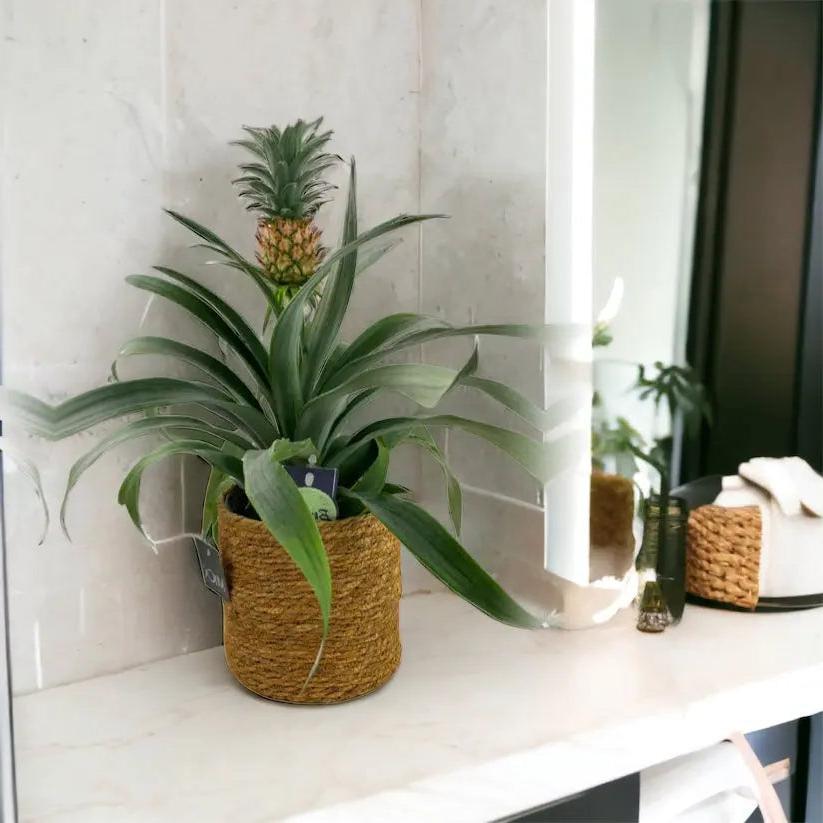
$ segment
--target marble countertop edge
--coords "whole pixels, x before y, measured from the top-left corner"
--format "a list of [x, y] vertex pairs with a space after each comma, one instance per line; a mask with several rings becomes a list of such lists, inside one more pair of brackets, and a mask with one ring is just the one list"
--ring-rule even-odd
[[287, 823], [417, 823], [422, 820], [447, 820], [451, 823], [485, 823], [540, 807], [651, 766], [714, 745], [735, 731], [746, 733], [823, 711], [823, 663], [777, 677], [749, 683], [673, 710], [629, 720], [493, 760], [352, 801], [287, 817]]
[[486, 823], [537, 807], [721, 741], [733, 731], [747, 732], [823, 711], [823, 610], [769, 615], [741, 614], [689, 607], [681, 625], [655, 637], [636, 632], [631, 610], [596, 630], [523, 632], [492, 622], [449, 593], [404, 599], [400, 609], [405, 658], [394, 680], [370, 696], [334, 707], [289, 707], [250, 696], [229, 676], [219, 647], [19, 697], [14, 706], [21, 819], [33, 823], [115, 823], [121, 821], [221, 822], [228, 819], [301, 823]]

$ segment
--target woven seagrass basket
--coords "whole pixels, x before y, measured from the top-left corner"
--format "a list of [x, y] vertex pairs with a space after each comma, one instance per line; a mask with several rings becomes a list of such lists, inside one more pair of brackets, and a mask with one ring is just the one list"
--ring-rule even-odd
[[[712, 475], [688, 482], [672, 490], [672, 494], [685, 500], [691, 511], [687, 539], [687, 567], [686, 582], [689, 601], [701, 605], [727, 609], [763, 612], [774, 612], [823, 607], [823, 591], [818, 591], [819, 577], [813, 574], [807, 592], [779, 593], [769, 579], [768, 572], [773, 571], [776, 555], [769, 562], [762, 589], [760, 583], [763, 560], [761, 549], [763, 523], [758, 506], [722, 507], [712, 505], [722, 490], [722, 476]], [[803, 579], [804, 570], [793, 566], [791, 571]], [[791, 563], [791, 548], [786, 546], [784, 558]]]
[[399, 633], [399, 602], [401, 588], [399, 540], [372, 514], [318, 524], [329, 558], [333, 583], [330, 629], [316, 673], [306, 682], [321, 643], [321, 620], [319, 607], [311, 588], [295, 564], [262, 522], [232, 512], [223, 500], [219, 512], [219, 543], [231, 599], [223, 605], [225, 651], [228, 668], [240, 683], [255, 694], [274, 700], [296, 703], [336, 703], [368, 694], [388, 681], [399, 665], [401, 652]]
[[731, 508], [712, 505], [704, 505], [690, 512], [687, 536], [686, 585], [688, 593], [707, 600], [752, 609], [758, 605], [761, 543], [761, 515], [758, 506]]

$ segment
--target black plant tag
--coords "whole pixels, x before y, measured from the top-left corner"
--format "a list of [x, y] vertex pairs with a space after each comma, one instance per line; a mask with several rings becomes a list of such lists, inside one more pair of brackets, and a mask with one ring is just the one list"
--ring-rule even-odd
[[285, 468], [298, 487], [312, 487], [321, 491], [334, 501], [336, 499], [338, 476], [337, 469], [308, 465], [304, 466], [292, 465], [286, 465]]
[[194, 544], [204, 583], [209, 590], [218, 595], [225, 601], [229, 601], [230, 597], [227, 583], [219, 551], [211, 542], [197, 537], [192, 537]]

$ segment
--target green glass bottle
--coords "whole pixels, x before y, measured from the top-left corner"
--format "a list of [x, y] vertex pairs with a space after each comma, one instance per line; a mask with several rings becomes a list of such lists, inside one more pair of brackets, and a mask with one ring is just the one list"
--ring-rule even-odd
[[684, 610], [686, 591], [685, 581], [686, 569], [686, 540], [688, 520], [688, 509], [684, 500], [674, 497], [669, 497], [668, 515], [663, 526], [663, 539], [658, 549], [657, 566], [657, 576], [665, 602], [674, 625], [680, 621]]
[[642, 586], [638, 612], [637, 627], [640, 631], [651, 633], [658, 633], [663, 631], [672, 621], [662, 593], [660, 585], [656, 578], [645, 582]]

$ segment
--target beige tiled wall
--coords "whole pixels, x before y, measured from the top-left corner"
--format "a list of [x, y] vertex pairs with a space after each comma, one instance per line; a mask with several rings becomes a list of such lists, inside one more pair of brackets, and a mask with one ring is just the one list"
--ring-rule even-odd
[[[488, 0], [477, 2], [423, 1], [421, 136], [421, 200], [425, 209], [450, 213], [451, 220], [428, 228], [424, 236], [420, 300], [423, 311], [457, 322], [543, 323], [545, 267], [544, 252], [545, 215], [546, 1], [523, 0], [515, 5]], [[491, 446], [459, 433], [449, 434], [449, 456], [461, 479], [472, 486], [536, 504], [538, 488], [530, 477]], [[481, 374], [507, 381], [536, 402], [542, 402], [543, 393], [538, 344], [484, 336], [480, 344]], [[518, 420], [484, 398], [466, 393], [449, 404], [460, 413], [519, 428]], [[446, 355], [456, 365], [470, 353], [470, 340], [446, 346], [427, 346], [428, 356]]]
[[[245, 1], [138, 0], [56, 4], [47, 0], [7, 0], [3, 49], [5, 93], [2, 198], [2, 322], [4, 382], [56, 401], [104, 382], [114, 351], [130, 335], [162, 332], [202, 341], [202, 333], [183, 316], [123, 284], [123, 277], [161, 262], [186, 268], [259, 317], [254, 291], [233, 272], [202, 267], [203, 254], [187, 249], [190, 238], [160, 212], [165, 205], [189, 214], [251, 253], [252, 225], [230, 188], [239, 150], [228, 145], [242, 123], [258, 125], [323, 114], [335, 131], [335, 151], [357, 155], [362, 221], [370, 224], [401, 211], [442, 210], [454, 215], [450, 221], [406, 234], [404, 243], [358, 285], [348, 330], [355, 331], [379, 313], [421, 309], [455, 321], [542, 320], [544, 150], [545, 0], [361, 0]], [[199, 582], [194, 558], [186, 542], [168, 543], [152, 553], [114, 499], [120, 479], [138, 450], [126, 448], [101, 460], [75, 491], [68, 514], [74, 542], [67, 542], [53, 522], [46, 545], [36, 546], [37, 504], [13, 468], [7, 467], [6, 509], [15, 690], [21, 693], [220, 643], [219, 606]], [[481, 490], [471, 498], [473, 548], [499, 543], [501, 521], [483, 520], [486, 491], [534, 503], [534, 484], [478, 443], [455, 437], [448, 446], [462, 479]], [[163, 537], [197, 525], [198, 466], [168, 462], [146, 478], [143, 508], [153, 536]], [[490, 375], [505, 378], [535, 399], [541, 399], [538, 354], [534, 347], [486, 340], [481, 349]], [[53, 505], [58, 501], [69, 464], [93, 442], [88, 433], [57, 445], [29, 442]], [[341, 208], [329, 206], [322, 219], [332, 245], [337, 239]], [[433, 585], [426, 573], [407, 562], [406, 590]], [[418, 456], [407, 453], [396, 468], [405, 481], [417, 480]], [[449, 363], [466, 351], [431, 348], [425, 355]], [[463, 412], [481, 411], [474, 401], [456, 400]], [[506, 418], [486, 407], [492, 421]]]

